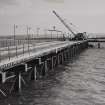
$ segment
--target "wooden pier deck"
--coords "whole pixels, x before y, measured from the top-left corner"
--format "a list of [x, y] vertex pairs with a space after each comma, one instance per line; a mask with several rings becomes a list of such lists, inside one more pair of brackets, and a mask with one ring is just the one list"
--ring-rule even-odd
[[[6, 58], [1, 60], [0, 65], [0, 70], [4, 69], [8, 69], [14, 66], [15, 65], [19, 64], [20, 63], [26, 62], [27, 60], [31, 60], [37, 58], [48, 54], [52, 52], [56, 52], [56, 53], [61, 50], [67, 47], [69, 47], [75, 44], [78, 44], [84, 42], [82, 41], [83, 42], [79, 41], [77, 42], [73, 41], [75, 42], [71, 41], [73, 42], [69, 41], [53, 41], [55, 42], [50, 42], [38, 43], [34, 46], [35, 45], [30, 45], [30, 52], [27, 51], [27, 45], [24, 46], [24, 47], [26, 46], [26, 48], [24, 48], [24, 52], [26, 50], [27, 52], [23, 54], [22, 52], [23, 52], [22, 46], [19, 46], [17, 52], [18, 54], [19, 52], [18, 56], [15, 56], [16, 50], [15, 52], [15, 47], [12, 46], [10, 49], [12, 51], [10, 51], [13, 56], [12, 56], [9, 60], [7, 56]], [[1, 53], [2, 57], [4, 54], [5, 56], [8, 55], [8, 51], [6, 49], [5, 51], [2, 51]], [[3, 50], [3, 48], [1, 49]]]

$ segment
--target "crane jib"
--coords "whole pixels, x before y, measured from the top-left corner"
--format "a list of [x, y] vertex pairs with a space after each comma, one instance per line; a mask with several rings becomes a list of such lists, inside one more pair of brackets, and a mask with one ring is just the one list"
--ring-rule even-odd
[[61, 22], [61, 24], [62, 22], [64, 26], [75, 36], [77, 36], [75, 34], [71, 29], [61, 17], [54, 11], [53, 12]]

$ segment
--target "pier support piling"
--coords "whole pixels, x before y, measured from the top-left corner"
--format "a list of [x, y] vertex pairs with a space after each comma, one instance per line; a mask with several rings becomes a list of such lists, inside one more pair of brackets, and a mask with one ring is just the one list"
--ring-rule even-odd
[[22, 81], [24, 84], [22, 76], [22, 72], [26, 71], [25, 70], [25, 66], [24, 65], [20, 65], [18, 66], [17, 66], [13, 69], [15, 69], [15, 79], [13, 85], [13, 87], [11, 91], [17, 92], [21, 93], [22, 89]]
[[31, 80], [37, 80], [37, 70], [35, 64], [32, 68], [31, 76]]

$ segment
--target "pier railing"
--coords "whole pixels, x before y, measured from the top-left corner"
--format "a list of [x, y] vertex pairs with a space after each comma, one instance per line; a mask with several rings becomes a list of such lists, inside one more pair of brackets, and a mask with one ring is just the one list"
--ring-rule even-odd
[[64, 39], [64, 37], [62, 33], [60, 34], [51, 34], [53, 35], [49, 34], [45, 35], [39, 35], [39, 33], [37, 37], [37, 35], [29, 35], [31, 36], [23, 35], [19, 35], [21, 36], [17, 35], [15, 36], [15, 40], [13, 36], [11, 36], [8, 38], [4, 37], [0, 39], [0, 62], [1, 62], [6, 59], [9, 60], [11, 60], [12, 57], [16, 57], [16, 58], [20, 55], [25, 55], [23, 54], [27, 53], [31, 54], [29, 53], [33, 51], [36, 49], [34, 49], [36, 45], [40, 46], [40, 42], [41, 43], [45, 44], [45, 42], [48, 43], [46, 42], [59, 41], [63, 41]]

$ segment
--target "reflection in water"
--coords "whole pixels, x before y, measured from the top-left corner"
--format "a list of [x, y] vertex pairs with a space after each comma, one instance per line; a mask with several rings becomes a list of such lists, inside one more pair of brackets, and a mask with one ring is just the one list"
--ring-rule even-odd
[[69, 62], [63, 65], [61, 65], [55, 69], [54, 73], [50, 74], [49, 77], [45, 78], [42, 80], [37, 80], [35, 83], [34, 81], [29, 84], [24, 88], [22, 93], [20, 94], [22, 95], [9, 96], [8, 98], [0, 100], [0, 105], [105, 105], [105, 49], [89, 49], [81, 53], [79, 57], [75, 59], [74, 60], [73, 62]]

